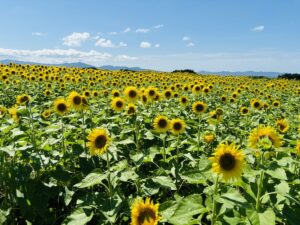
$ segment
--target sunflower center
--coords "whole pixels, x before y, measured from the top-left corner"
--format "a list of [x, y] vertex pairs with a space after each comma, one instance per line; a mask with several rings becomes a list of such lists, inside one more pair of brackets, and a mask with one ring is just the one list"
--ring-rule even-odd
[[145, 223], [145, 222], [150, 224], [152, 222], [156, 220], [156, 216], [154, 211], [151, 209], [147, 208], [143, 210], [142, 210], [138, 216], [138, 224], [141, 225]]
[[21, 98], [21, 102], [24, 103], [28, 101], [29, 100], [28, 96], [24, 96]]
[[63, 103], [59, 103], [57, 106], [58, 111], [63, 112], [67, 109], [67, 106]]
[[255, 102], [254, 105], [255, 108], [257, 108], [261, 105], [260, 104], [259, 102]]
[[137, 94], [136, 91], [132, 90], [130, 91], [129, 92], [129, 97], [134, 98], [138, 95]]
[[99, 135], [95, 140], [95, 145], [96, 147], [101, 149], [102, 148], [106, 145], [107, 140], [105, 136], [103, 135]]
[[73, 99], [73, 103], [76, 105], [80, 105], [81, 103], [81, 97], [79, 96], [75, 96]]
[[135, 111], [134, 107], [130, 107], [128, 110], [128, 114], [134, 114], [135, 112]]
[[171, 93], [169, 91], [165, 93], [165, 95], [166, 97], [170, 97], [171, 95]]
[[196, 107], [196, 111], [200, 112], [203, 111], [204, 107], [202, 104], [197, 104]]
[[233, 155], [229, 153], [226, 153], [222, 155], [219, 160], [219, 163], [222, 169], [229, 171], [233, 169], [235, 165], [236, 161], [234, 156]]
[[196, 91], [200, 91], [200, 87], [197, 86], [195, 89]]
[[176, 124], [175, 122], [173, 126], [174, 130], [180, 131], [178, 130], [181, 130], [182, 126], [183, 125], [179, 122], [176, 122]]
[[248, 113], [248, 109], [244, 109], [242, 110], [243, 114], [244, 114]]
[[159, 127], [161, 128], [165, 128], [167, 125], [167, 121], [164, 119], [160, 119], [158, 122]]
[[121, 101], [117, 101], [116, 104], [117, 108], [122, 108], [123, 106], [123, 102]]
[[285, 129], [287, 127], [283, 124], [279, 124], [279, 126], [278, 124], [279, 128], [281, 131]]
[[154, 96], [155, 95], [155, 91], [154, 90], [150, 90], [149, 93], [150, 96]]
[[187, 99], [185, 98], [183, 98], [181, 99], [182, 103], [186, 103], [187, 101]]

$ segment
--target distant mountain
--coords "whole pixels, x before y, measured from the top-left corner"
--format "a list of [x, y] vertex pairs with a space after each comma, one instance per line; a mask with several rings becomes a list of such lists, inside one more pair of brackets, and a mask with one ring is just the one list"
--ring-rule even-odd
[[48, 64], [32, 62], [28, 62], [15, 60], [6, 59], [1, 61], [0, 62], [1, 64], [5, 64], [6, 65], [10, 63], [12, 63], [24, 65], [24, 64], [29, 65], [38, 65], [57, 66], [73, 67], [82, 68], [97, 68], [107, 70], [126, 70], [139, 71], [143, 71], [147, 70], [139, 67], [133, 67], [119, 66], [105, 65], [100, 67], [96, 67], [85, 63], [79, 62], [70, 63], [54, 64]]
[[110, 70], [126, 70], [139, 71], [143, 71], [147, 70], [139, 67], [133, 67], [119, 66], [105, 65], [98, 68], [101, 68], [99, 69]]
[[277, 72], [264, 72], [258, 71], [260, 72], [254, 71], [235, 71], [237, 72], [229, 71], [223, 71], [215, 72], [203, 71], [199, 71], [198, 74], [207, 74], [222, 75], [226, 75], [243, 76], [259, 76], [272, 77], [276, 77], [283, 73]]

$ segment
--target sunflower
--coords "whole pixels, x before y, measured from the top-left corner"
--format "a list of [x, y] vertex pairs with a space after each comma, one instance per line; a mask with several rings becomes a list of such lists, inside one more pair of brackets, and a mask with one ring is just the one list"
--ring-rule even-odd
[[46, 120], [47, 119], [51, 116], [52, 111], [50, 109], [43, 111], [43, 113], [41, 115], [42, 119]]
[[259, 127], [252, 130], [249, 136], [248, 143], [249, 141], [249, 147], [257, 149], [263, 148], [264, 149], [270, 149], [272, 146], [276, 148], [281, 147], [283, 143], [282, 138], [275, 130], [275, 129], [269, 126], [265, 127], [266, 126], [259, 126]]
[[182, 106], [186, 106], [188, 103], [188, 98], [185, 96], [181, 96], [179, 100], [179, 101], [181, 105]]
[[274, 101], [273, 101], [272, 105], [277, 108], [278, 107], [280, 107], [280, 102], [276, 100]]
[[99, 92], [96, 90], [95, 89], [92, 93], [93, 97], [95, 97], [95, 98], [99, 96]]
[[133, 102], [137, 101], [139, 97], [139, 93], [137, 88], [132, 86], [129, 87], [128, 87], [124, 90], [124, 94], [127, 100], [131, 102]]
[[250, 111], [249, 110], [247, 107], [241, 107], [240, 110], [240, 114], [243, 115], [248, 115]]
[[194, 102], [192, 106], [192, 109], [195, 114], [199, 114], [205, 112], [205, 111], [207, 107], [207, 106], [204, 102], [196, 101], [198, 102]]
[[197, 85], [193, 86], [192, 90], [193, 94], [197, 95], [201, 93], [201, 88], [202, 90], [201, 86]]
[[282, 120], [277, 120], [276, 123], [276, 125], [281, 133], [286, 133], [288, 131], [289, 127], [288, 121], [285, 119], [280, 119]]
[[82, 104], [81, 109], [84, 110], [88, 109], [89, 104], [87, 98], [87, 97], [82, 95], [81, 98]]
[[263, 105], [262, 105], [261, 101], [257, 99], [253, 99], [251, 102], [251, 106], [256, 109], [261, 109]]
[[297, 141], [296, 150], [296, 152], [299, 156], [300, 154], [300, 140]]
[[49, 89], [46, 89], [44, 92], [45, 97], [46, 96], [50, 96], [51, 92]]
[[147, 197], [145, 201], [141, 199], [135, 199], [134, 203], [132, 204], [131, 211], [131, 225], [157, 225], [160, 219], [159, 215], [158, 214], [159, 208], [159, 204], [154, 204], [151, 199]]
[[165, 90], [163, 94], [166, 99], [170, 99], [172, 96], [173, 95], [172, 90], [168, 89], [166, 90]]
[[160, 115], [158, 116], [154, 119], [153, 124], [154, 130], [158, 133], [165, 133], [169, 130], [170, 126], [170, 123], [167, 117], [165, 116]]
[[186, 125], [184, 121], [180, 119], [173, 119], [172, 121], [171, 119], [170, 126], [171, 131], [174, 135], [178, 135], [184, 132], [185, 130]]
[[127, 115], [135, 115], [136, 113], [136, 107], [133, 103], [129, 103], [127, 107], [127, 110], [126, 111]]
[[145, 92], [146, 92], [147, 97], [151, 100], [153, 100], [157, 95], [158, 91], [156, 87], [148, 87]]
[[92, 156], [96, 155], [100, 155], [107, 151], [107, 147], [108, 147], [111, 140], [107, 133], [106, 129], [102, 128], [95, 128], [97, 129], [93, 129], [89, 134], [87, 138], [88, 139], [87, 146], [89, 149], [90, 153]]
[[54, 111], [55, 111], [60, 115], [62, 116], [66, 114], [69, 110], [69, 105], [67, 101], [63, 98], [59, 98], [55, 100], [54, 103]]
[[123, 110], [125, 106], [125, 102], [124, 99], [120, 98], [121, 97], [116, 97], [115, 99], [114, 97], [111, 103], [111, 106], [114, 111], [121, 111]]
[[82, 106], [82, 99], [81, 95], [79, 95], [76, 91], [72, 91], [69, 95], [68, 98], [68, 102], [70, 106], [76, 110], [80, 110]]
[[7, 108], [3, 106], [0, 106], [0, 118], [2, 118], [6, 115], [7, 111]]
[[23, 95], [19, 95], [16, 97], [16, 101], [18, 105], [24, 105], [29, 102], [30, 98], [28, 95], [24, 94]]
[[13, 107], [9, 109], [8, 110], [9, 113], [12, 119], [16, 122], [18, 122], [20, 118], [20, 115], [16, 106], [14, 107]]
[[142, 102], [144, 105], [147, 104], [148, 100], [147, 95], [143, 94], [141, 97]]
[[214, 141], [216, 137], [215, 138], [215, 134], [212, 133], [208, 133], [204, 135], [203, 138], [204, 142], [208, 143], [208, 144]]
[[244, 166], [244, 155], [234, 143], [230, 144], [224, 143], [226, 144], [221, 144], [216, 148], [213, 157], [208, 158], [212, 161], [212, 168], [213, 172], [217, 174], [222, 176], [223, 179], [227, 182], [227, 181], [241, 177]]

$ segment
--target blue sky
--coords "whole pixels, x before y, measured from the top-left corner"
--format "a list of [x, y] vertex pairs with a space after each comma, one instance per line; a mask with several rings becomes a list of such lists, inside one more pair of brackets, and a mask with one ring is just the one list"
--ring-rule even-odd
[[79, 61], [98, 66], [110, 64], [115, 65], [138, 66], [146, 68], [169, 71], [175, 69], [186, 69], [217, 71], [223, 70], [236, 71], [254, 70], [259, 71], [300, 72], [300, 0], [255, 0], [251, 1], [231, 0], [224, 1], [218, 0], [114, 0], [107, 1], [97, 0], [49, 0], [45, 1], [35, 0], [0, 0], [0, 24], [2, 31], [0, 37], [0, 59], [14, 59], [50, 63], [75, 62]]

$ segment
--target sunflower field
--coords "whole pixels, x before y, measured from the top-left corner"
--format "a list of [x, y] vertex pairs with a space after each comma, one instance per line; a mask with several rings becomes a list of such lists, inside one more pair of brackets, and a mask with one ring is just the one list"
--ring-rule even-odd
[[91, 224], [120, 224], [143, 225], [169, 224], [180, 225], [198, 224], [229, 225], [247, 224], [251, 225], [300, 224], [300, 108], [300, 81], [280, 79], [256, 79], [248, 77], [201, 75], [182, 73], [114, 71], [46, 66], [9, 64], [0, 66], [0, 224], [33, 224], [41, 225], [68, 224], [72, 225]]

